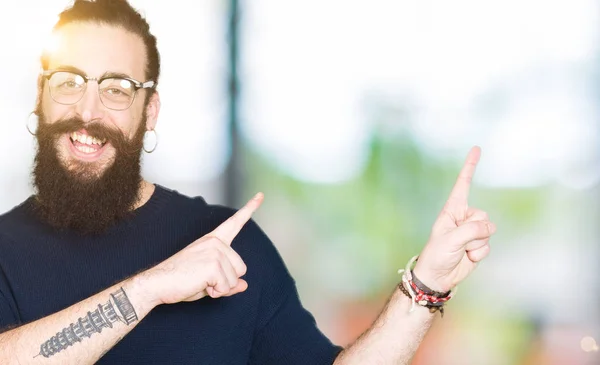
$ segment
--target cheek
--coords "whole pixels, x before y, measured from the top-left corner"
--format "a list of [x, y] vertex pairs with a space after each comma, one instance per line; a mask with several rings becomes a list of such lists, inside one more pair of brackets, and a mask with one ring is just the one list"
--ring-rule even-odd
[[129, 138], [133, 137], [139, 124], [139, 119], [134, 118], [134, 116], [128, 113], [124, 113], [120, 115], [113, 116], [112, 121], [113, 126], [119, 129], [123, 134]]
[[144, 123], [143, 116], [143, 103], [137, 106], [137, 100], [132, 107], [121, 115], [119, 117], [119, 127], [121, 130], [130, 140], [134, 138], [139, 129], [142, 128], [142, 124]]
[[59, 120], [68, 118], [76, 115], [75, 105], [64, 105], [56, 103], [52, 100], [46, 88], [43, 94], [42, 102], [40, 107], [44, 117], [45, 122], [51, 124]]
[[73, 114], [72, 110], [61, 105], [56, 106], [55, 104], [50, 106], [46, 106], [42, 108], [43, 113], [45, 122], [51, 124], [56, 122], [60, 120], [68, 118], [69, 116]]
[[61, 109], [64, 109], [64, 106], [57, 104], [52, 101], [46, 87], [42, 95], [41, 110], [44, 116], [47, 123], [51, 123], [59, 118], [61, 113]]

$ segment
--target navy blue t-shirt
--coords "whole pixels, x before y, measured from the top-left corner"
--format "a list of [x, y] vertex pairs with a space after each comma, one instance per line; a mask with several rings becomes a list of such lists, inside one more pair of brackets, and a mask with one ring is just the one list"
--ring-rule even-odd
[[[0, 217], [0, 329], [28, 323], [60, 311], [166, 259], [200, 237], [211, 231], [236, 211], [229, 208], [208, 204], [201, 198], [191, 198], [158, 185], [149, 201], [135, 212], [134, 216], [120, 223], [101, 236], [84, 237], [73, 233], [55, 231], [37, 219], [31, 212], [33, 197]], [[135, 328], [97, 363], [99, 364], [331, 364], [342, 349], [330, 342], [318, 328], [313, 317], [301, 304], [294, 281], [275, 247], [254, 221], [249, 221], [231, 245], [247, 265], [246, 281], [250, 285], [245, 292], [226, 298], [213, 299], [208, 297], [197, 301], [158, 306], [151, 312]], [[40, 350], [31, 348], [33, 357]]]

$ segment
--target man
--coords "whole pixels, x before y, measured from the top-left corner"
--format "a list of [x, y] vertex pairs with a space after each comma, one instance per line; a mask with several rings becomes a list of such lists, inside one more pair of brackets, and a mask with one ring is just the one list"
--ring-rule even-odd
[[161, 67], [155, 40], [145, 20], [124, 0], [77, 1], [61, 14], [53, 33], [59, 41], [57, 49], [43, 55], [36, 112], [39, 119], [36, 135], [38, 146], [33, 172], [36, 194], [0, 218], [0, 344], [0, 364], [408, 364], [438, 310], [450, 298], [449, 290], [466, 277], [489, 252], [489, 238], [496, 230], [484, 212], [467, 207], [468, 188], [480, 155], [477, 147], [471, 151], [448, 201], [432, 229], [432, 233], [413, 270], [407, 269], [404, 279], [373, 326], [346, 350], [332, 344], [318, 329], [311, 314], [302, 307], [293, 280], [272, 243], [250, 218], [264, 198], [260, 193], [238, 211], [207, 204], [202, 198], [190, 198], [142, 179], [140, 175], [140, 150], [153, 148], [144, 145], [144, 135], [154, 130], [160, 109], [160, 98], [156, 89]]

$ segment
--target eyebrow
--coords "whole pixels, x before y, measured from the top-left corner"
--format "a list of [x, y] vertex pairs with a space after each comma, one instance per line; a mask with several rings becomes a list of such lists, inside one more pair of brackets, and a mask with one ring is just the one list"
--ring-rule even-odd
[[99, 78], [118, 78], [129, 79], [133, 80], [133, 78], [127, 74], [114, 72], [106, 72]]
[[64, 71], [71, 72], [83, 75], [86, 75], [86, 73], [79, 69], [73, 66], [61, 65], [57, 67], [52, 70], [60, 71]]
[[[101, 76], [100, 75], [99, 79], [112, 78], [121, 78], [134, 80], [135, 79], [125, 73], [113, 72], [106, 72]], [[76, 67], [67, 65], [61, 65], [53, 69], [59, 71], [64, 71], [76, 73], [82, 75], [87, 76], [87, 74], [82, 70]]]

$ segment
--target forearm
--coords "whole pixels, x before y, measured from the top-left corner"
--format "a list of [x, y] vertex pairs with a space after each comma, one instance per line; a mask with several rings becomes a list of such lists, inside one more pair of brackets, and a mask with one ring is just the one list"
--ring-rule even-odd
[[145, 291], [143, 284], [144, 276], [137, 276], [126, 280], [76, 304], [52, 315], [0, 334], [0, 364], [93, 364], [135, 327], [154, 307]]
[[411, 300], [397, 288], [385, 308], [372, 326], [353, 344], [344, 350], [335, 361], [334, 365], [373, 364], [397, 364], [404, 365], [409, 364], [417, 349], [432, 324], [434, 316], [427, 308], [417, 305], [413, 312], [409, 312], [411, 307]]

